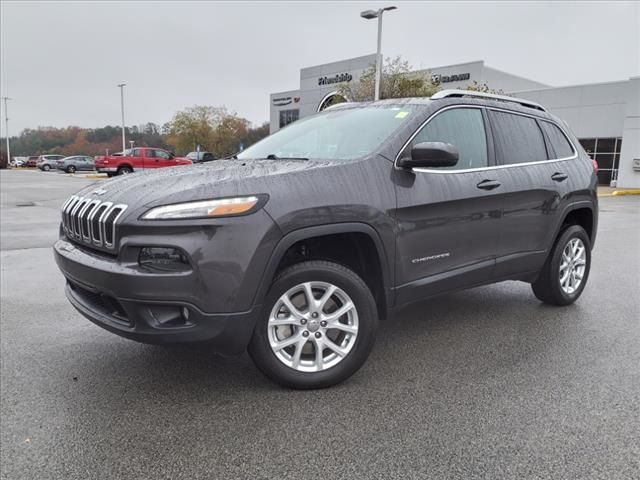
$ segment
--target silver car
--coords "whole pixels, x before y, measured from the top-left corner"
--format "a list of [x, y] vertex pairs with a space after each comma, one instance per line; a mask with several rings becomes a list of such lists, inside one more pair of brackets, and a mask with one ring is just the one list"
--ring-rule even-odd
[[80, 156], [73, 156], [67, 157], [62, 159], [57, 162], [57, 168], [68, 173], [74, 173], [77, 171], [94, 171], [95, 169], [94, 159], [92, 157], [79, 155]]
[[55, 168], [58, 161], [64, 159], [64, 155], [49, 154], [44, 155], [40, 155], [36, 161], [36, 165], [40, 170], [44, 171], [48, 171]]

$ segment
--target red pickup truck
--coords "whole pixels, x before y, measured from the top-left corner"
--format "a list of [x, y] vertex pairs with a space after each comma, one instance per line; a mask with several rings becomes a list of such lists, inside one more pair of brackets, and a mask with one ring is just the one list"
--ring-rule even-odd
[[126, 150], [123, 155], [111, 156], [101, 156], [95, 157], [95, 166], [97, 171], [101, 173], [107, 173], [110, 177], [116, 175], [127, 174], [137, 170], [167, 167], [179, 165], [184, 165], [193, 163], [188, 158], [176, 157], [170, 152], [159, 148], [140, 147]]

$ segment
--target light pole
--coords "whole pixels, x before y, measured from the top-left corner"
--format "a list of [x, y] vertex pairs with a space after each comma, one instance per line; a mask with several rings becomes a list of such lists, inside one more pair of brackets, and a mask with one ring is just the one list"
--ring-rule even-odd
[[7, 103], [8, 100], [12, 100], [8, 97], [4, 96], [2, 98], [4, 102], [5, 118], [5, 128], [6, 139], [7, 161], [7, 166], [11, 164], [10, 147], [9, 133], [8, 124], [9, 120], [8, 116]]
[[124, 151], [126, 150], [125, 131], [124, 105], [124, 89], [125, 83], [124, 83], [116, 85], [120, 88], [121, 92], [121, 106], [122, 128], [122, 150], [124, 156]]
[[382, 33], [382, 20], [384, 12], [397, 9], [397, 6], [389, 6], [376, 10], [367, 10], [360, 13], [361, 17], [368, 20], [377, 18], [378, 20], [377, 47], [375, 81], [375, 85], [374, 100], [377, 101], [380, 97], [380, 89], [382, 65], [381, 49]]

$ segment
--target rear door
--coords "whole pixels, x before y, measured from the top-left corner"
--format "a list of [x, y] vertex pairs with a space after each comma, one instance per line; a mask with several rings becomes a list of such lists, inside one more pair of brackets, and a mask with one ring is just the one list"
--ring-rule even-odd
[[397, 221], [398, 229], [396, 256], [397, 302], [401, 304], [446, 291], [487, 282], [491, 278], [497, 252], [502, 204], [501, 189], [487, 182], [493, 166], [493, 151], [491, 138], [487, 134], [486, 115], [481, 107], [457, 106], [439, 111], [421, 128], [400, 155], [409, 155], [413, 144], [428, 141], [439, 141], [453, 144], [459, 150], [459, 162], [453, 167], [428, 169], [396, 170]]
[[559, 179], [555, 171], [558, 163], [549, 161], [554, 155], [548, 148], [539, 121], [535, 116], [492, 108], [488, 110], [492, 128], [497, 162], [502, 168], [495, 170], [495, 178], [502, 185], [505, 202], [500, 232], [499, 247], [495, 275], [497, 279], [511, 277], [520, 274], [532, 273], [540, 269], [546, 258], [546, 252], [557, 221], [561, 199], [557, 188]]

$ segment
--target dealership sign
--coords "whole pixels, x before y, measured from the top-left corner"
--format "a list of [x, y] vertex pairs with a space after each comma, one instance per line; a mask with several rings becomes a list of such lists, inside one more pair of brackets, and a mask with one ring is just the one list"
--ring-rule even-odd
[[318, 78], [318, 85], [322, 86], [323, 85], [328, 85], [345, 82], [350, 82], [353, 78], [351, 74], [347, 73], [341, 73], [334, 76], [326, 76]]
[[272, 102], [274, 106], [284, 106], [288, 105], [292, 103], [297, 103], [300, 101], [300, 97], [293, 97], [290, 96], [286, 97], [281, 97], [273, 98]]
[[469, 80], [470, 78], [470, 73], [463, 73], [459, 74], [447, 75], [433, 74], [431, 78], [433, 84], [454, 82], [458, 81]]

